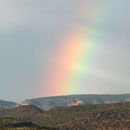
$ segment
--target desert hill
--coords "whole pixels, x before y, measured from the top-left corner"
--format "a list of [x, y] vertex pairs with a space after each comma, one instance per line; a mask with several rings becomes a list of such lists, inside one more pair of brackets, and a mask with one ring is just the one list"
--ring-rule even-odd
[[8, 101], [2, 100], [0, 100], [0, 108], [14, 108], [17, 104], [18, 103]]
[[36, 106], [45, 111], [47, 111], [53, 108], [67, 106], [79, 105], [84, 104], [102, 104], [117, 103], [130, 101], [130, 94], [118, 94], [120, 95], [112, 94], [113, 95], [107, 94], [98, 95], [94, 94], [87, 94], [89, 95], [85, 94], [87, 95], [73, 95], [63, 96], [49, 97], [45, 97], [30, 99], [28, 99], [22, 102], [21, 104], [32, 104]]
[[[124, 102], [126, 103], [122, 103], [102, 104], [92, 104], [73, 106], [61, 107], [55, 108], [49, 111], [45, 112], [42, 111], [38, 108], [31, 105], [28, 106], [27, 109], [29, 108], [31, 112], [34, 108], [37, 108], [34, 110], [38, 110], [37, 112], [26, 114], [28, 113], [21, 114], [17, 114], [20, 112], [19, 111], [15, 111], [16, 109], [17, 108], [7, 110], [13, 113], [14, 114], [10, 115], [6, 113], [4, 109], [0, 111], [1, 116], [0, 117], [0, 124], [1, 128], [4, 126], [19, 125], [23, 124], [28, 125], [28, 121], [29, 122], [35, 126], [35, 130], [45, 129], [60, 130], [71, 130], [75, 129], [84, 130], [100, 130], [101, 128], [105, 130], [105, 129], [118, 130], [129, 130], [130, 126], [130, 102]], [[19, 110], [22, 111], [22, 112], [26, 110], [23, 106], [21, 107], [20, 105], [20, 109], [25, 109], [23, 110]], [[28, 129], [27, 127], [28, 130], [31, 129], [31, 125]], [[12, 112], [18, 112], [15, 114]]]

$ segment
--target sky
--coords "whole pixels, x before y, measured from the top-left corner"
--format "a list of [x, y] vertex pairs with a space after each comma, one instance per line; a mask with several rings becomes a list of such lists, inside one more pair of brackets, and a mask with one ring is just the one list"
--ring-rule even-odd
[[73, 94], [109, 94], [130, 93], [130, 49], [130, 7], [129, 9], [130, 1], [128, 0], [0, 0], [0, 99], [15, 101], [19, 102], [23, 100], [38, 97], [53, 96]]

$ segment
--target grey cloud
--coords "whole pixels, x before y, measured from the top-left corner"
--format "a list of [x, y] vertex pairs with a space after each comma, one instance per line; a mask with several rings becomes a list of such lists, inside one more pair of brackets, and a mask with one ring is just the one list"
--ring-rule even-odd
[[[90, 73], [96, 77], [91, 77], [84, 83], [85, 89], [81, 90], [87, 93], [104, 93], [108, 92], [112, 93], [117, 91], [117, 93], [130, 91], [129, 85], [129, 81], [130, 73], [129, 68], [130, 62], [129, 58], [130, 56], [129, 52], [130, 44], [130, 25], [129, 27], [130, 19], [129, 15], [130, 9], [129, 10], [130, 1], [128, 0], [123, 1], [121, 0], [77, 0], [0, 0], [0, 57], [1, 61], [0, 68], [0, 87], [1, 91], [0, 92], [1, 98], [16, 100], [20, 100], [24, 98], [29, 98], [35, 95], [36, 92], [42, 90], [41, 86], [38, 83], [42, 81], [43, 82], [49, 68], [51, 57], [59, 44], [57, 41], [59, 38], [65, 35], [78, 25], [86, 29], [92, 29], [95, 33], [94, 38], [102, 39], [103, 50], [98, 50], [100, 51], [97, 56], [98, 60], [89, 64], [89, 67], [92, 67], [93, 71], [100, 71], [96, 73]], [[95, 7], [105, 5], [106, 12], [102, 12], [102, 17], [100, 14], [94, 21], [90, 13], [98, 13], [96, 12], [90, 12], [90, 10], [96, 10]], [[27, 96], [29, 91], [31, 91], [31, 95]], [[7, 90], [11, 91], [6, 95]], [[100, 22], [96, 22], [97, 19]], [[84, 31], [79, 33], [85, 33]], [[88, 88], [86, 90], [86, 84]], [[10, 90], [15, 90], [14, 92]], [[99, 73], [99, 75], [95, 74]]]

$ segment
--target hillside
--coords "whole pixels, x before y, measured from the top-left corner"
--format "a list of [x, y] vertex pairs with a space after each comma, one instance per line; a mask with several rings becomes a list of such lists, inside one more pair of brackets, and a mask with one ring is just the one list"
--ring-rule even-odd
[[85, 104], [100, 104], [117, 103], [130, 101], [130, 94], [114, 95], [93, 95], [95, 94], [91, 95], [91, 94], [89, 95], [78, 95], [62, 96], [50, 97], [46, 97], [31, 99], [26, 100], [21, 103], [22, 104], [32, 104], [40, 108], [45, 111], [47, 111], [53, 108], [58, 107], [69, 106]]
[[0, 108], [14, 108], [17, 104], [18, 103], [6, 101], [2, 100], [0, 100]]
[[[106, 104], [93, 104], [74, 106], [66, 107], [62, 107], [56, 108], [46, 112], [39, 111], [35, 113], [25, 114], [24, 116], [17, 111], [15, 111], [17, 113], [10, 115], [9, 116], [7, 113], [3, 113], [6, 115], [0, 116], [0, 126], [18, 126], [19, 124], [36, 126], [36, 130], [48, 129], [65, 130], [101, 130], [101, 128], [105, 130], [129, 130], [130, 126], [130, 102], [125, 102], [127, 103]], [[29, 108], [31, 112], [34, 107], [30, 106], [29, 106]], [[15, 109], [10, 109], [10, 113], [12, 110], [12, 114]], [[19, 108], [25, 110], [25, 108], [21, 107]], [[4, 111], [0, 111], [0, 113], [6, 112]]]
[[119, 103], [117, 104], [107, 104], [88, 105], [84, 105], [69, 107], [65, 107], [53, 109], [50, 111], [46, 112], [47, 115], [50, 115], [50, 119], [48, 118], [47, 118], [41, 121], [45, 122], [47, 123], [43, 124], [44, 126], [49, 122], [48, 126], [54, 126], [52, 125], [56, 124], [55, 127], [62, 130], [67, 130], [65, 129], [71, 130], [75, 129], [84, 130], [101, 130], [101, 128], [105, 130], [107, 129], [108, 130], [129, 130], [130, 126], [130, 103]]
[[43, 112], [42, 110], [37, 107], [33, 105], [22, 105], [18, 106], [12, 109], [0, 109], [0, 117], [2, 118], [9, 117], [10, 118], [11, 117], [15, 117], [16, 119], [20, 117], [23, 117], [36, 114]]

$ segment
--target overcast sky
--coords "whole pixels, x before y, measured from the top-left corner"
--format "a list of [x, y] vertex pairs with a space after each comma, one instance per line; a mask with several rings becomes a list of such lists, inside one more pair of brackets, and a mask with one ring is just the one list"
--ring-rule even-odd
[[[21, 101], [27, 98], [31, 98], [49, 95], [45, 91], [49, 86], [46, 86], [46, 84], [41, 85], [40, 83], [44, 81], [49, 69], [50, 64], [53, 53], [59, 45], [58, 39], [67, 33], [71, 32], [71, 30], [75, 25], [79, 25], [84, 28], [88, 27], [93, 29], [100, 30], [102, 37], [109, 39], [102, 44], [105, 48], [104, 53], [100, 53], [96, 62], [96, 64], [100, 63], [100, 65], [95, 69], [91, 71], [89, 78], [84, 84], [86, 84], [88, 89], [84, 88], [78, 93], [130, 93], [130, 14], [130, 10], [129, 6], [130, 4], [130, 0], [0, 0], [0, 99], [19, 101]], [[96, 16], [100, 18], [98, 23], [91, 18], [91, 14], [89, 11], [92, 9], [95, 14], [97, 13], [95, 8], [98, 6], [101, 7], [102, 16]], [[45, 92], [39, 94], [43, 90]], [[78, 94], [77, 90], [74, 92]]]

